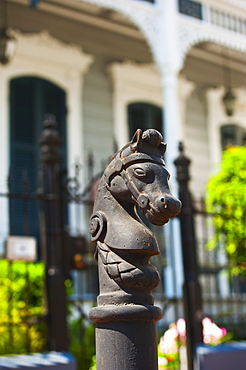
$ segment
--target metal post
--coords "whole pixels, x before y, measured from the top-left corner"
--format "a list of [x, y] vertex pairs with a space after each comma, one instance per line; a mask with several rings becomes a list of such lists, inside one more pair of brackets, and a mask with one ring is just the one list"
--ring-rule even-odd
[[203, 342], [202, 333], [202, 298], [200, 285], [198, 279], [198, 269], [196, 251], [195, 239], [194, 222], [192, 200], [189, 190], [189, 182], [190, 178], [189, 173], [190, 160], [183, 153], [184, 148], [181, 142], [179, 145], [180, 155], [174, 162], [177, 169], [177, 178], [179, 186], [179, 197], [182, 203], [182, 209], [179, 216], [181, 225], [182, 251], [183, 256], [184, 274], [183, 296], [184, 304], [184, 311], [186, 323], [188, 368], [188, 369], [193, 370], [194, 368], [195, 346]]
[[56, 124], [55, 117], [50, 115], [45, 118], [43, 131], [40, 138], [42, 173], [42, 191], [43, 195], [41, 216], [43, 220], [42, 228], [44, 233], [42, 236], [44, 242], [42, 246], [42, 256], [46, 266], [46, 292], [48, 344], [48, 350], [61, 351], [68, 351], [68, 337], [66, 301], [65, 276], [63, 262], [64, 264], [63, 228], [62, 201], [61, 193], [62, 193], [60, 157], [61, 140], [58, 132], [55, 128]]
[[156, 322], [163, 316], [160, 308], [154, 306], [154, 300], [151, 292], [159, 284], [159, 274], [150, 261], [150, 257], [159, 253], [157, 242], [153, 234], [141, 220], [136, 211], [136, 206], [154, 225], [162, 225], [179, 213], [181, 204], [170, 192], [168, 185], [169, 175], [161, 158], [165, 152], [166, 146], [162, 141], [162, 136], [155, 130], [148, 130], [144, 132], [137, 130], [131, 142], [122, 148], [112, 159], [105, 171], [100, 181], [89, 228], [93, 241], [97, 241], [97, 249], [96, 253], [98, 261], [100, 294], [97, 300], [98, 306], [91, 309], [89, 318], [96, 322], [96, 346], [97, 370], [157, 370], [158, 366], [157, 357], [157, 327]]

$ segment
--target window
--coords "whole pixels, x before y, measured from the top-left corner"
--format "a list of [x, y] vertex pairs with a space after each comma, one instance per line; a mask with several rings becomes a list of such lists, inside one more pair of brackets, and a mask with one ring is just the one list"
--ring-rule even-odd
[[240, 145], [238, 146], [244, 145], [244, 144], [246, 140], [246, 130], [243, 128], [235, 124], [229, 124], [221, 126], [220, 130], [221, 134], [221, 146], [223, 151], [227, 146], [231, 146]]
[[[61, 135], [62, 139], [62, 159], [65, 166], [66, 160], [66, 99], [65, 92], [55, 85], [45, 80], [33, 77], [14, 78], [10, 83], [10, 136], [11, 192], [19, 194], [23, 193], [23, 186], [28, 186], [28, 193], [36, 192], [38, 184], [37, 178], [39, 167], [39, 154], [40, 152], [38, 140], [41, 133], [43, 120], [46, 113], [51, 113], [56, 115], [58, 126], [57, 128]], [[21, 199], [12, 199], [10, 203], [10, 233], [13, 235], [30, 235], [39, 238], [38, 203], [33, 201], [26, 202]]]
[[145, 129], [153, 128], [157, 130], [162, 133], [162, 109], [156, 106], [151, 104], [141, 103], [133, 103], [128, 106], [128, 114], [129, 134], [131, 139], [136, 130], [140, 128], [144, 131]]
[[186, 15], [199, 19], [202, 19], [202, 7], [201, 3], [195, 1], [187, 0], [179, 0], [179, 12]]

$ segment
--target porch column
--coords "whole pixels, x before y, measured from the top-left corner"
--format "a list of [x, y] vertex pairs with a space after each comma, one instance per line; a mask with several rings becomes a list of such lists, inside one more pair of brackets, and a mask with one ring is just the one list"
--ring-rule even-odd
[[[207, 100], [208, 112], [207, 124], [208, 128], [210, 165], [210, 173], [215, 174], [218, 170], [218, 165], [221, 160], [222, 149], [220, 145], [221, 140], [220, 133], [220, 128], [223, 123], [233, 123], [238, 120], [235, 120], [235, 116], [231, 117], [225, 116], [222, 104], [222, 99], [224, 92], [224, 88], [223, 87], [219, 88], [211, 88], [207, 89], [206, 96]], [[230, 294], [230, 287], [228, 275], [226, 269], [222, 269], [218, 275], [218, 288], [221, 296], [226, 297]], [[225, 266], [228, 263], [226, 253], [225, 251], [221, 250], [218, 256], [218, 261], [220, 264]]]
[[[86, 183], [85, 167], [86, 161], [84, 149], [84, 128], [83, 105], [84, 81], [84, 76], [88, 71], [93, 61], [92, 57], [88, 55], [85, 55], [77, 66], [67, 73], [67, 84], [69, 87], [67, 90], [67, 99], [68, 113], [67, 120], [68, 168], [68, 176], [72, 178], [75, 176], [75, 164], [81, 164], [81, 169], [79, 181], [83, 184]], [[69, 204], [69, 210], [70, 232], [75, 235], [79, 233], [83, 234], [87, 234], [87, 219], [86, 219], [84, 206], [80, 205], [79, 210], [76, 204]], [[81, 192], [84, 189], [80, 189]], [[80, 213], [78, 218], [78, 212]]]
[[235, 123], [235, 116], [231, 117], [225, 116], [222, 104], [222, 99], [224, 91], [223, 87], [219, 88], [208, 88], [206, 92], [207, 104], [208, 113], [207, 117], [208, 135], [209, 150], [210, 170], [213, 174], [217, 172], [218, 166], [221, 160], [221, 148], [220, 144], [221, 140], [220, 135], [220, 126], [224, 123]]
[[[171, 190], [174, 195], [177, 196], [178, 192], [176, 177], [176, 170], [174, 164], [175, 156], [177, 156], [178, 150], [178, 144], [182, 139], [183, 135], [181, 127], [180, 116], [178, 93], [178, 75], [173, 71], [169, 71], [169, 73], [164, 73], [162, 77], [162, 85], [164, 93], [164, 100], [163, 104], [164, 108], [164, 127], [163, 129], [165, 142], [167, 142], [168, 148], [165, 158], [166, 165], [169, 172], [172, 173], [172, 178], [170, 182]], [[181, 249], [180, 229], [179, 220], [173, 218], [166, 226], [165, 232], [166, 252], [168, 257], [166, 270], [165, 271], [165, 287], [166, 295], [170, 297], [176, 296], [181, 298], [182, 294], [183, 274], [183, 269]]]
[[[8, 107], [9, 109], [8, 100], [8, 77], [6, 71], [6, 67], [0, 67], [0, 126], [1, 130], [0, 141], [0, 166], [1, 170], [0, 185], [0, 193], [8, 193], [7, 179], [9, 172], [9, 124], [9, 120]], [[0, 256], [4, 251], [4, 243], [8, 234], [9, 230], [8, 204], [8, 197], [0, 197], [0, 206], [1, 210], [0, 215]]]
[[[86, 162], [84, 150], [84, 144], [83, 137], [84, 139], [83, 110], [83, 82], [84, 78], [82, 73], [76, 70], [68, 72], [68, 78], [70, 82], [70, 87], [67, 94], [68, 115], [67, 120], [67, 132], [68, 154], [68, 176], [73, 179], [75, 175], [75, 166], [77, 163], [80, 167], [79, 176], [79, 182], [83, 184], [85, 183], [85, 164]], [[85, 217], [84, 205], [77, 206], [75, 203], [69, 203], [69, 215], [70, 233], [74, 235], [87, 233], [87, 223]], [[74, 284], [77, 284], [76, 279]], [[84, 189], [80, 189], [81, 192]], [[77, 216], [79, 211], [79, 217]]]
[[[177, 6], [176, 1], [159, 1], [159, 5], [161, 9], [160, 42], [161, 46], [158, 61], [159, 69], [161, 73], [161, 80], [163, 92], [164, 121], [163, 124], [164, 139], [168, 146], [167, 154], [165, 156], [165, 160], [168, 171], [173, 174], [170, 183], [172, 193], [177, 197], [178, 189], [176, 178], [176, 169], [173, 162], [178, 155], [178, 143], [182, 140], [184, 135], [182, 129], [179, 104], [179, 98], [178, 89], [180, 64], [180, 54], [178, 46], [177, 25], [176, 19], [177, 15]], [[183, 275], [183, 270], [181, 249], [180, 228], [179, 221], [174, 219], [167, 224], [165, 231], [165, 236], [167, 255], [167, 266], [165, 270], [165, 291], [167, 296], [171, 297], [176, 296], [181, 297], [182, 293]]]

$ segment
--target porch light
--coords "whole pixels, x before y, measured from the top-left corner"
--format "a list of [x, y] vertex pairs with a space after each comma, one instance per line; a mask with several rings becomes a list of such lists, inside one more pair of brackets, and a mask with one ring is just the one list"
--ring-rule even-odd
[[228, 116], [232, 116], [234, 114], [235, 108], [236, 97], [233, 92], [232, 88], [229, 86], [226, 91], [222, 99], [225, 111]]
[[13, 57], [15, 53], [17, 45], [17, 42], [15, 38], [9, 34], [9, 29], [7, 28], [3, 28], [0, 32], [0, 63], [3, 65], [5, 65], [9, 63]]
[[230, 62], [229, 49], [226, 48], [223, 54], [223, 50], [222, 48], [222, 52], [223, 74], [224, 86], [227, 86], [225, 93], [222, 98], [222, 101], [226, 115], [229, 116], [233, 116], [235, 109], [236, 97], [233, 91], [231, 81], [231, 73]]

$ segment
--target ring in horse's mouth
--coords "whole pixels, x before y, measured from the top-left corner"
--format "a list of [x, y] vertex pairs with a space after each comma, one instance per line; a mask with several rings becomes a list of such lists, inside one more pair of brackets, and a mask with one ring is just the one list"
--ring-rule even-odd
[[171, 217], [170, 215], [162, 213], [152, 206], [149, 205], [149, 206], [144, 212], [145, 215], [148, 220], [153, 224], [159, 226], [161, 226], [168, 222]]

